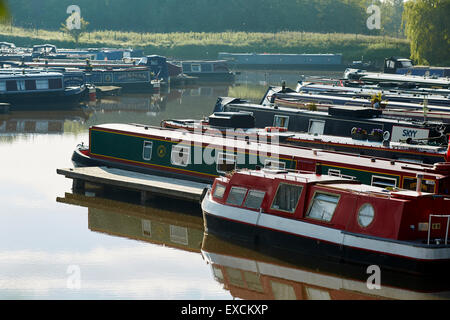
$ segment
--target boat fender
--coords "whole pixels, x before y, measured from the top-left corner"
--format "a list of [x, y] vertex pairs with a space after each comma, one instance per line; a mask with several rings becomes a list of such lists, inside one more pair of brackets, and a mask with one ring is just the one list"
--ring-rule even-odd
[[450, 162], [450, 135], [449, 137], [447, 151], [445, 157], [446, 162]]

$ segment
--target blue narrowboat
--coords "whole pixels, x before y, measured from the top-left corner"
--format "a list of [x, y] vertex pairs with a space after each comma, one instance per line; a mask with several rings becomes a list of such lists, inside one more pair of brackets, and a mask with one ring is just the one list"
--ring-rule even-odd
[[72, 87], [65, 86], [64, 81], [64, 74], [59, 72], [31, 71], [22, 70], [22, 72], [17, 72], [17, 70], [6, 70], [4, 69], [0, 71], [0, 102], [9, 103], [14, 106], [23, 105], [32, 105], [62, 103], [69, 104], [78, 103], [87, 97], [88, 91], [86, 85], [80, 85]]
[[219, 59], [223, 59], [228, 61], [231, 64], [238, 67], [247, 68], [263, 69], [270, 68], [287, 68], [310, 69], [325, 69], [329, 70], [331, 69], [344, 70], [345, 68], [342, 62], [342, 54], [282, 54], [264, 53], [260, 54], [254, 53], [227, 53], [223, 52], [219, 54]]

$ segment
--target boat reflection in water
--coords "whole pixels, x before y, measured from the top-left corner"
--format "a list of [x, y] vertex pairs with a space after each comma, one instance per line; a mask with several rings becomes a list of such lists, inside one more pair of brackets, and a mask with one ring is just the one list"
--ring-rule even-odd
[[83, 124], [88, 120], [92, 113], [87, 107], [78, 107], [71, 109], [61, 109], [57, 110], [53, 108], [50, 110], [44, 109], [46, 108], [31, 110], [24, 109], [18, 110], [13, 110], [5, 114], [0, 114], [0, 134], [5, 135], [28, 134], [62, 134], [65, 130], [65, 123], [68, 122], [79, 123]]
[[[199, 205], [185, 202], [170, 200], [158, 197], [143, 206], [136, 204], [140, 201], [138, 194], [108, 190], [104, 191], [88, 188], [85, 194], [66, 193], [64, 198], [58, 198], [57, 202], [80, 206], [88, 208], [88, 226], [91, 231], [163, 246], [188, 252], [201, 254], [206, 263], [210, 265], [215, 281], [223, 285], [223, 289], [228, 292], [235, 298], [250, 300], [330, 299], [335, 300], [375, 300], [398, 299], [404, 300], [423, 299], [450, 299], [450, 289], [441, 283], [436, 284], [423, 278], [417, 279], [403, 274], [381, 273], [381, 290], [369, 289], [366, 282], [370, 275], [365, 270], [347, 265], [334, 264], [325, 266], [320, 260], [304, 260], [294, 265], [243, 247], [234, 245], [210, 235], [204, 234], [204, 226]], [[94, 191], [98, 196], [92, 196]]]
[[118, 96], [110, 96], [102, 97], [90, 106], [95, 110], [101, 112], [121, 112], [119, 111], [137, 112], [149, 114], [157, 114], [165, 110], [168, 101], [170, 97], [169, 95], [151, 94], [139, 94], [125, 94]]
[[376, 283], [369, 279], [373, 273], [368, 274], [366, 270], [348, 265], [332, 265], [325, 266], [322, 262], [307, 259], [300, 261], [298, 265], [292, 265], [252, 250], [231, 244], [211, 235], [205, 234], [202, 247], [202, 254], [204, 258], [210, 265], [215, 280], [223, 285], [224, 289], [229, 291], [234, 298], [253, 300], [389, 300], [393, 299], [408, 300], [450, 299], [450, 287], [438, 281], [430, 282], [429, 279], [417, 278], [403, 274], [387, 273], [381, 270], [380, 281], [380, 289], [374, 289]]
[[[64, 198], [57, 198], [58, 202], [86, 207], [88, 208], [88, 226], [91, 231], [150, 243], [191, 252], [200, 253], [203, 236], [203, 222], [198, 205], [171, 200], [162, 202], [160, 197], [155, 201], [150, 201], [150, 206], [137, 205], [138, 202], [124, 202], [110, 199], [113, 193], [105, 194], [105, 198], [89, 196], [90, 192], [86, 192], [87, 195], [66, 193]], [[123, 193], [115, 194], [114, 198], [126, 197], [131, 200], [136, 195]]]

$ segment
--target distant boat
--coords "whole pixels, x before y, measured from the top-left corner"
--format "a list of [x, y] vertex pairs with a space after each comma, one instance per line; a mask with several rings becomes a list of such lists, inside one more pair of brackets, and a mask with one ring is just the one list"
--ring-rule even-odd
[[79, 103], [88, 96], [88, 88], [84, 85], [69, 87], [64, 86], [64, 74], [56, 72], [27, 72], [24, 70], [19, 73], [12, 72], [7, 70], [0, 70], [0, 102], [4, 102], [9, 103], [14, 106], [23, 105], [27, 105], [32, 106], [46, 104], [55, 104], [59, 103], [72, 104]]
[[414, 84], [426, 87], [450, 89], [450, 67], [414, 66], [410, 59], [396, 57], [392, 57], [385, 59], [383, 73], [368, 72], [364, 69], [352, 68], [348, 68], [344, 73], [344, 78], [346, 79], [359, 80], [372, 83], [384, 83], [388, 82], [406, 84]]
[[221, 52], [218, 56], [219, 59], [227, 60], [229, 64], [238, 67], [259, 69], [282, 68], [314, 69], [339, 70], [344, 70], [345, 66], [342, 62], [342, 54], [292, 54], [270, 53], [231, 53]]

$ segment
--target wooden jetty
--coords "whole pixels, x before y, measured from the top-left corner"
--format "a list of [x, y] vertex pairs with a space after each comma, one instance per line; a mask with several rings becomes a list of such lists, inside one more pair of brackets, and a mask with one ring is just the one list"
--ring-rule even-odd
[[151, 175], [135, 172], [105, 167], [81, 167], [79, 168], [57, 169], [57, 173], [73, 180], [73, 192], [83, 192], [85, 188], [85, 183], [90, 183], [95, 185], [106, 186], [129, 190], [136, 191], [141, 193], [141, 203], [145, 204], [148, 198], [153, 195], [162, 196], [188, 201], [199, 202], [205, 189], [208, 185], [204, 183], [200, 183], [184, 180]]

